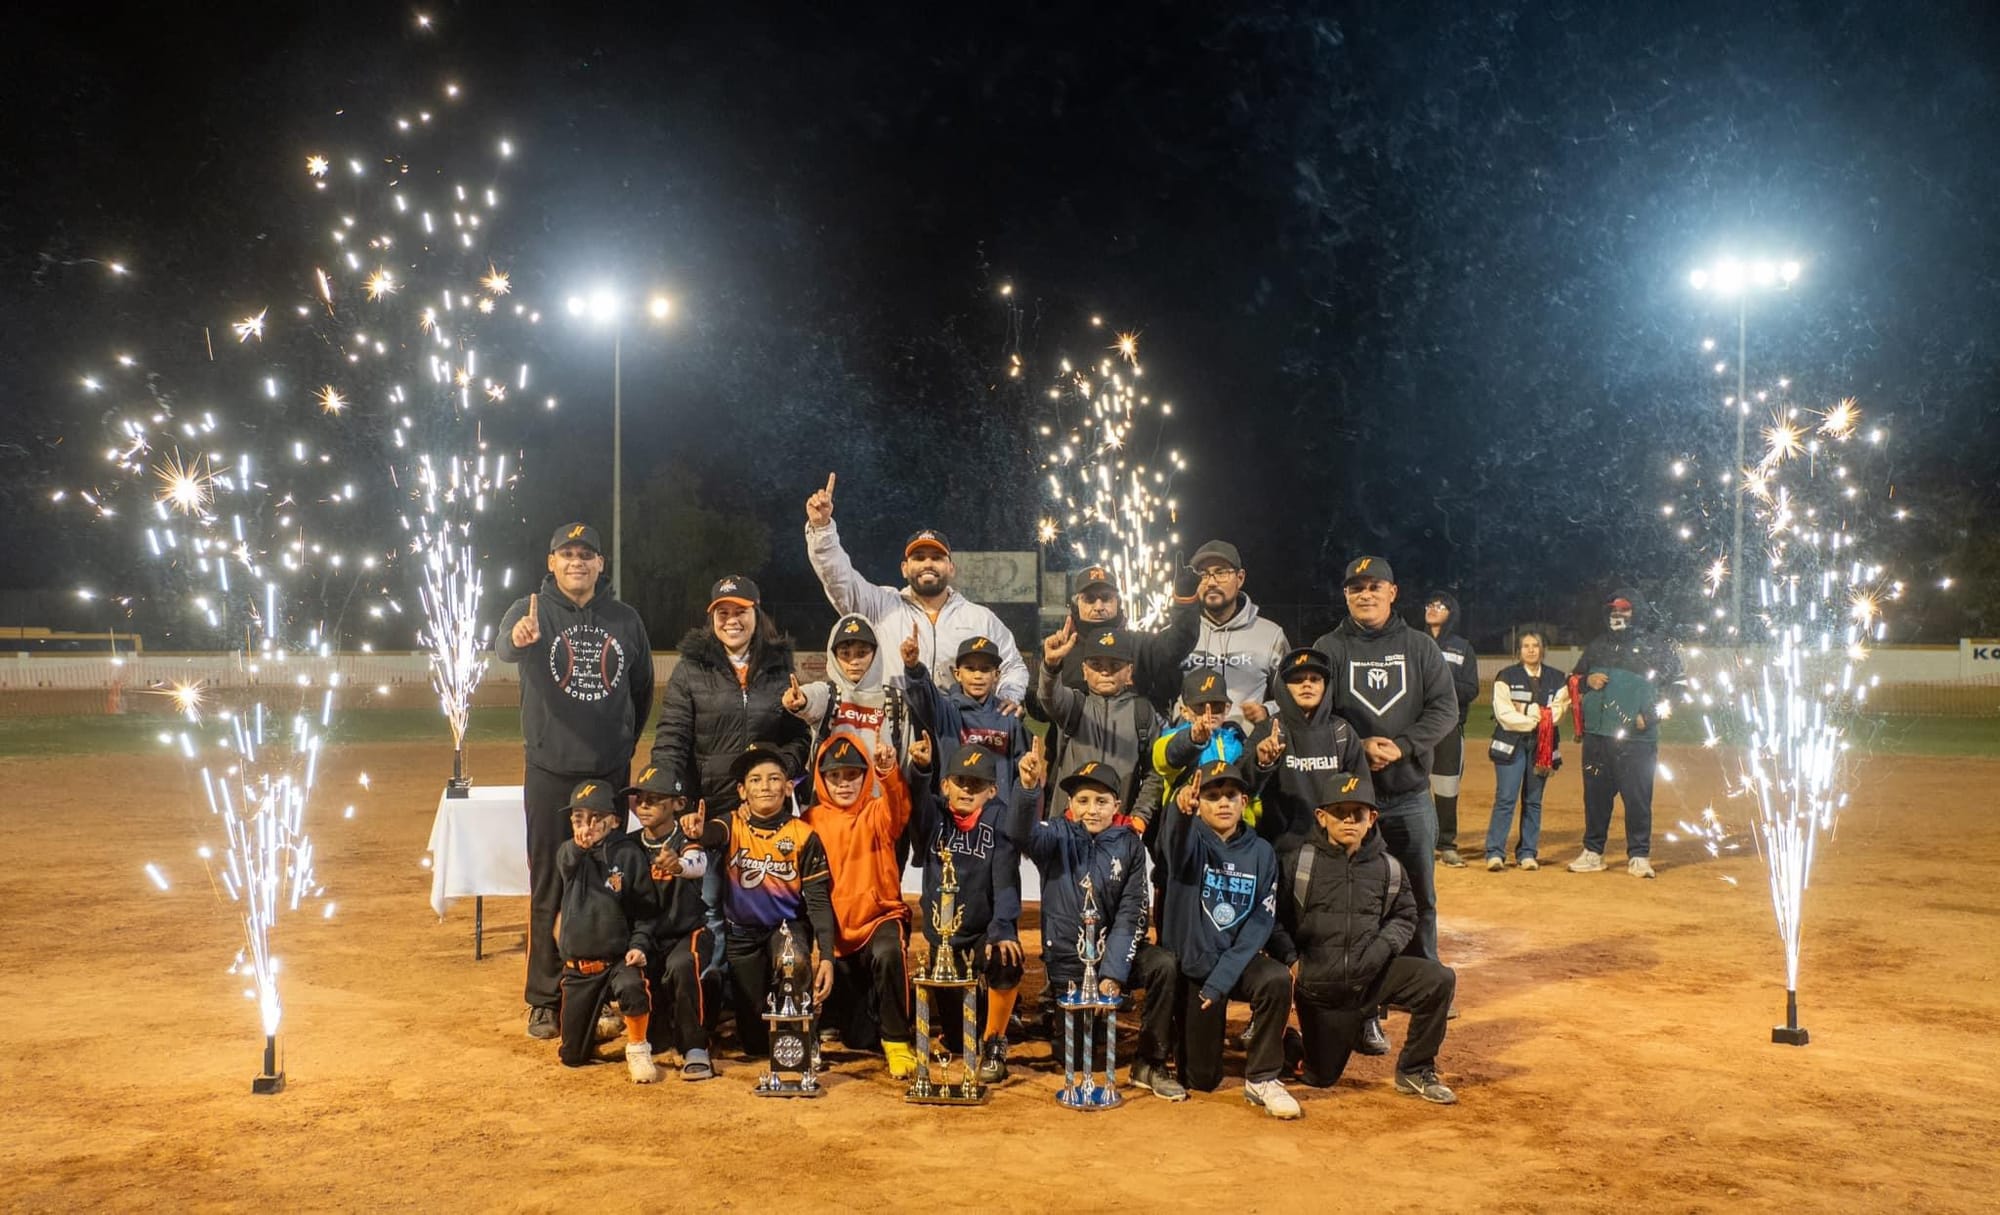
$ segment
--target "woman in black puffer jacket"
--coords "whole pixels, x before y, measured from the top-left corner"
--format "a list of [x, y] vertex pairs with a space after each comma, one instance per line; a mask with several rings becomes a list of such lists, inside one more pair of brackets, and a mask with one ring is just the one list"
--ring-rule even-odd
[[680, 660], [664, 687], [651, 763], [656, 767], [685, 774], [711, 819], [731, 812], [739, 802], [730, 764], [753, 742], [769, 743], [786, 756], [794, 778], [805, 772], [810, 736], [803, 721], [784, 709], [781, 702], [794, 673], [792, 645], [759, 606], [759, 591], [750, 579], [732, 575], [719, 579], [712, 590], [707, 625], [691, 630], [679, 643]]

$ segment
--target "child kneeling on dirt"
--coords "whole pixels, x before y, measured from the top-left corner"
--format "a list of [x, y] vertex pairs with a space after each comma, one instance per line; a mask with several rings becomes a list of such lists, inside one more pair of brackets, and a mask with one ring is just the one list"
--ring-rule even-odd
[[1145, 940], [1152, 900], [1144, 841], [1120, 808], [1119, 791], [1129, 784], [1128, 776], [1105, 763], [1088, 760], [1060, 782], [1069, 800], [1066, 816], [1042, 820], [1039, 812], [1048, 766], [1042, 738], [1038, 735], [1020, 764], [1008, 825], [1010, 842], [1039, 868], [1041, 887], [1042, 956], [1048, 992], [1059, 994], [1083, 979], [1084, 966], [1076, 950], [1082, 927], [1083, 881], [1088, 880], [1103, 921], [1103, 955], [1098, 967], [1100, 993], [1111, 997], [1142, 989], [1145, 995], [1137, 1055], [1131, 1069], [1132, 1082], [1166, 1100], [1185, 1101], [1187, 1091], [1170, 1074], [1168, 1063], [1178, 973], [1172, 953]]
[[647, 861], [642, 847], [621, 832], [622, 822], [611, 784], [596, 779], [575, 785], [568, 808], [573, 838], [560, 846], [555, 857], [563, 895], [555, 933], [563, 967], [560, 977], [560, 1061], [575, 1068], [591, 1062], [599, 1011], [608, 996], [617, 999], [626, 1030], [625, 1056], [631, 1080], [644, 1084], [660, 1079], [648, 1039], [650, 1000], [644, 973], [655, 910], [646, 877]]
[[642, 829], [630, 838], [641, 847], [649, 863], [646, 875], [658, 913], [653, 925], [645, 973], [661, 1015], [653, 1017], [647, 1038], [656, 1057], [670, 1050], [680, 1054], [682, 1080], [697, 1081], [713, 1077], [705, 1018], [716, 984], [704, 974], [713, 968], [716, 940], [706, 925], [712, 916], [703, 894], [711, 857], [700, 848], [701, 811], [689, 815], [683, 777], [649, 765], [626, 791]]
[[[947, 946], [966, 961], [967, 974], [985, 973], [986, 1008], [978, 1077], [982, 1084], [997, 1084], [1007, 1079], [1007, 1029], [1024, 971], [1024, 956], [1016, 928], [1020, 911], [1019, 856], [1005, 832], [1006, 807], [998, 798], [999, 757], [982, 745], [959, 747], [942, 779], [943, 804], [924, 789], [919, 794], [910, 832], [923, 866], [921, 906], [925, 935], [934, 959], [943, 945], [935, 919], [946, 854], [951, 856], [956, 885], [955, 907], [959, 920]], [[949, 1001], [938, 1010], [942, 1040], [955, 1041], [961, 1009]]]
[[[831, 876], [831, 898], [836, 925], [834, 942], [835, 982], [822, 1027], [837, 1029], [844, 1045], [854, 1049], [868, 1049], [878, 1037], [892, 1077], [907, 1078], [915, 1073], [916, 1058], [912, 1045], [909, 981], [903, 952], [911, 912], [903, 899], [897, 845], [910, 819], [910, 782], [886, 737], [876, 742], [871, 765], [852, 736], [841, 732], [823, 742], [816, 765], [814, 802], [804, 819], [824, 845]], [[931, 757], [928, 737], [911, 744], [912, 761], [927, 766]]]
[[1275, 923], [1278, 862], [1271, 845], [1242, 822], [1253, 782], [1241, 761], [1216, 760], [1200, 766], [1195, 801], [1198, 819], [1181, 810], [1165, 812], [1161, 847], [1167, 871], [1161, 939], [1178, 959], [1182, 995], [1180, 1057], [1183, 1084], [1192, 1089], [1211, 1092], [1220, 1084], [1228, 1002], [1233, 998], [1250, 1002], [1252, 1015], [1245, 1069], [1244, 1099], [1281, 1119], [1299, 1118], [1301, 1111], [1280, 1080], [1284, 1070], [1283, 1036], [1292, 993], [1288, 970], [1263, 952]]
[[1455, 1094], [1440, 1081], [1435, 1066], [1455, 988], [1455, 972], [1420, 955], [1403, 955], [1418, 925], [1417, 902], [1399, 862], [1387, 852], [1380, 834], [1372, 829], [1378, 817], [1366, 773], [1318, 772], [1316, 825], [1301, 848], [1282, 864], [1278, 886], [1279, 928], [1272, 936], [1272, 952], [1281, 962], [1297, 964], [1295, 1001], [1304, 1045], [1304, 1084], [1322, 1088], [1335, 1084], [1379, 1006], [1387, 1004], [1410, 1008], [1410, 1030], [1396, 1066], [1395, 1089], [1441, 1105], [1455, 1103]]

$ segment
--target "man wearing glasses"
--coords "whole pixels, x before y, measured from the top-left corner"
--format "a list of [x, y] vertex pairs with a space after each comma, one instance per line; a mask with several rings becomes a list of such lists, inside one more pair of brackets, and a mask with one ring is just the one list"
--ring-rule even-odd
[[[1282, 628], [1273, 621], [1259, 616], [1257, 606], [1243, 591], [1247, 574], [1236, 546], [1219, 540], [1202, 545], [1195, 553], [1190, 563], [1199, 580], [1195, 591], [1201, 614], [1199, 639], [1182, 663], [1184, 671], [1206, 666], [1221, 670], [1231, 706], [1229, 719], [1255, 724], [1265, 716], [1268, 680], [1291, 647]], [[1245, 705], [1254, 706], [1246, 716]]]

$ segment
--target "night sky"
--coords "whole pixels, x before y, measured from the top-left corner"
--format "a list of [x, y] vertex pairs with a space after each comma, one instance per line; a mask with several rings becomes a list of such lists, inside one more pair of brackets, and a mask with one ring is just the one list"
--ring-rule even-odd
[[[1406, 593], [1453, 587], [1483, 648], [1525, 619], [1585, 632], [1603, 589], [1635, 580], [1681, 620], [1693, 613], [1699, 562], [1660, 519], [1671, 459], [1717, 460], [1734, 441], [1713, 361], [1734, 358], [1735, 310], [1689, 288], [1688, 269], [1724, 253], [1795, 255], [1806, 267], [1798, 287], [1749, 306], [1751, 388], [1784, 375], [1802, 407], [1850, 395], [1893, 436], [1880, 470], [1915, 516], [1893, 550], [1917, 574], [1956, 573], [1958, 592], [1918, 598], [1893, 619], [1898, 638], [1936, 640], [2000, 630], [2000, 255], [1994, 198], [2000, 193], [2000, 9], [1967, 4], [1785, 4], [800, 6], [781, 24], [768, 6], [433, 5], [430, 34], [401, 6], [228, 5], [108, 17], [79, 5], [7, 20], [9, 153], [0, 165], [2, 593], [26, 623], [101, 628], [71, 611], [78, 579], [131, 576], [131, 537], [50, 504], [50, 491], [87, 476], [110, 414], [74, 389], [80, 371], [127, 347], [198, 392], [207, 327], [301, 292], [319, 225], [300, 164], [315, 147], [388, 145], [384, 117], [456, 79], [468, 90], [453, 129], [520, 145], [491, 250], [542, 308], [603, 279], [673, 294], [680, 319], [624, 341], [628, 588], [661, 643], [677, 637], [713, 576], [745, 565], [801, 634], [832, 618], [803, 559], [802, 499], [836, 469], [843, 534], [861, 566], [889, 581], [903, 535], [940, 525], [964, 548], [1032, 548], [1041, 382], [1009, 381], [1007, 362], [1102, 357], [1106, 326], [1139, 331], [1149, 388], [1175, 402], [1184, 549], [1220, 534], [1242, 547], [1251, 593], [1299, 636], [1324, 626], [1342, 562], [1363, 550], [1391, 558]], [[550, 526], [574, 516], [609, 521], [609, 342], [553, 314], [521, 353], [562, 407], [494, 411], [488, 437], [527, 455], [522, 487], [485, 542], [514, 564], [536, 563]], [[356, 479], [380, 475], [356, 424]]]

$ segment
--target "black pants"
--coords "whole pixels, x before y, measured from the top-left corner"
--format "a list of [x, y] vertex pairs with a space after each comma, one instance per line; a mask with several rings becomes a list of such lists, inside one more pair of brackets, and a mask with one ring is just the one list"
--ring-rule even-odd
[[[773, 991], [773, 978], [784, 947], [784, 937], [779, 931], [729, 925], [726, 953], [729, 977], [728, 984], [736, 1022], [738, 1039], [745, 1054], [753, 1057], [769, 1054], [769, 1023], [763, 1019], [767, 998]], [[812, 961], [810, 929], [801, 921], [792, 925], [794, 948], [805, 963], [809, 992]]]
[[1585, 826], [1582, 847], [1602, 855], [1606, 850], [1615, 797], [1623, 799], [1626, 831], [1627, 858], [1649, 857], [1650, 851], [1654, 779], [1658, 764], [1658, 743], [1646, 740], [1610, 738], [1587, 733], [1583, 745], [1583, 790]]
[[663, 945], [659, 956], [648, 958], [647, 975], [657, 1006], [649, 1028], [649, 1041], [656, 1052], [672, 1050], [682, 1053], [708, 1047], [707, 1019], [716, 994], [714, 977], [704, 981], [698, 977], [709, 964], [713, 942], [707, 929], [698, 929]]
[[630, 772], [622, 771], [610, 774], [561, 774], [527, 765], [524, 777], [524, 806], [530, 887], [530, 904], [527, 969], [524, 997], [530, 1007], [557, 1009], [562, 962], [554, 937], [555, 922], [561, 905], [562, 883], [556, 867], [556, 854], [562, 843], [573, 835], [565, 808], [576, 785], [590, 779], [606, 780], [616, 790], [627, 782]]
[[1456, 981], [1453, 970], [1429, 959], [1407, 954], [1394, 958], [1355, 1006], [1316, 1002], [1302, 989], [1295, 1000], [1305, 1050], [1303, 1083], [1315, 1087], [1329, 1087], [1338, 1080], [1360, 1038], [1362, 1026], [1384, 1003], [1410, 1008], [1409, 1031], [1396, 1065], [1400, 1073], [1432, 1066], [1445, 1035]]
[[623, 1016], [635, 1016], [648, 1013], [651, 1007], [649, 987], [644, 974], [639, 968], [628, 965], [620, 958], [593, 975], [568, 967], [562, 968], [558, 985], [560, 1037], [559, 1058], [565, 1066], [577, 1067], [590, 1063], [594, 1052], [596, 1024], [607, 996], [617, 999]]
[[835, 979], [823, 1025], [838, 1029], [843, 1045], [854, 1050], [874, 1049], [883, 1040], [907, 1044], [912, 1040], [910, 990], [904, 950], [905, 921], [891, 920], [880, 924], [861, 948], [844, 957], [834, 959]]
[[1458, 820], [1457, 805], [1463, 769], [1464, 749], [1463, 722], [1434, 747], [1431, 786], [1436, 811], [1437, 831], [1436, 849], [1454, 851]]
[[[1175, 1042], [1174, 1029], [1179, 998], [1177, 958], [1162, 946], [1143, 943], [1134, 958], [1122, 990], [1129, 1000], [1137, 993], [1142, 995], [1137, 1057], [1144, 1062], [1165, 1065]], [[1062, 1029], [1055, 1001], [1073, 983], [1081, 983], [1082, 972], [1072, 964], [1067, 970], [1061, 963], [1047, 971], [1043, 996], [1059, 1047]]]
[[1283, 1070], [1283, 1039], [1293, 989], [1288, 968], [1261, 953], [1251, 960], [1226, 998], [1217, 1000], [1205, 1010], [1201, 1006], [1202, 979], [1184, 976], [1180, 980], [1180, 1071], [1182, 1084], [1196, 1091], [1213, 1091], [1221, 1083], [1228, 1000], [1244, 1000], [1251, 1005], [1252, 1024], [1245, 1065], [1245, 1082], [1258, 1082], [1279, 1077]]

